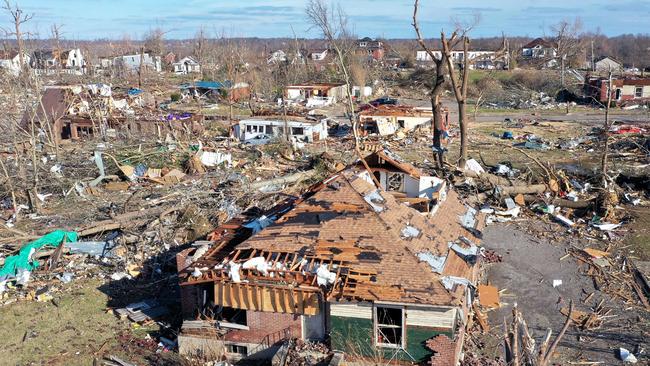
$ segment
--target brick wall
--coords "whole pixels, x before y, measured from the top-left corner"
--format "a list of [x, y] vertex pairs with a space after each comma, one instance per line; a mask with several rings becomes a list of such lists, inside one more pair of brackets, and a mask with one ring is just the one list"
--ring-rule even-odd
[[227, 333], [225, 337], [226, 341], [236, 342], [261, 343], [267, 335], [269, 344], [274, 344], [284, 338], [284, 330], [288, 328], [291, 336], [300, 338], [302, 330], [301, 325], [301, 319], [299, 315], [267, 312], [247, 311], [247, 324], [250, 330], [233, 330]]
[[463, 343], [459, 342], [460, 338], [455, 341], [453, 341], [445, 335], [439, 335], [433, 338], [432, 338], [427, 341], [427, 347], [431, 349], [434, 353], [429, 363], [432, 366], [452, 366], [457, 364], [457, 351], [458, 345]]

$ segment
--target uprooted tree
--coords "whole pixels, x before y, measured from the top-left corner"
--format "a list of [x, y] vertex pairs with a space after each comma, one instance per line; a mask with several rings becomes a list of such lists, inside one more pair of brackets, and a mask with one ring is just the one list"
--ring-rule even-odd
[[442, 147], [442, 143], [444, 128], [443, 123], [441, 95], [444, 88], [445, 78], [445, 69], [448, 56], [444, 53], [435, 53], [425, 42], [420, 31], [417, 19], [419, 0], [415, 0], [412, 25], [416, 33], [418, 43], [422, 49], [426, 52], [433, 61], [435, 65], [435, 76], [430, 86], [429, 95], [431, 102], [433, 117], [433, 149], [435, 160], [439, 168], [444, 168], [444, 153], [445, 149]]

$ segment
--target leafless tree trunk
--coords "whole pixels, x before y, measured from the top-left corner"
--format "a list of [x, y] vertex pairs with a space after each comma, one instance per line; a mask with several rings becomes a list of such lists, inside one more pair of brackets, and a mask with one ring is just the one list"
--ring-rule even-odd
[[433, 139], [434, 159], [437, 163], [439, 168], [444, 168], [444, 153], [445, 149], [442, 146], [442, 141], [444, 128], [442, 118], [442, 105], [440, 97], [445, 83], [445, 69], [447, 57], [445, 53], [440, 53], [440, 58], [426, 45], [421, 34], [417, 20], [417, 16], [419, 0], [415, 0], [412, 25], [414, 28], [417, 36], [417, 40], [420, 46], [431, 58], [435, 64], [436, 68], [436, 75], [431, 86], [430, 95], [433, 118]]
[[612, 99], [612, 95], [615, 90], [613, 84], [613, 74], [611, 70], [609, 72], [607, 92], [608, 92], [607, 103], [605, 107], [605, 119], [603, 129], [604, 138], [603, 145], [603, 150], [601, 162], [601, 183], [603, 188], [606, 188], [608, 185], [608, 177], [607, 173], [608, 169], [608, 155], [610, 128], [610, 120], [609, 116]]
[[372, 172], [361, 152], [360, 147], [360, 140], [358, 128], [358, 122], [355, 111], [351, 85], [351, 79], [346, 60], [344, 49], [346, 39], [349, 35], [346, 28], [347, 18], [343, 11], [340, 7], [329, 9], [325, 0], [309, 0], [306, 11], [308, 17], [313, 26], [319, 28], [328, 42], [335, 52], [337, 61], [343, 75], [346, 86], [347, 98], [348, 105], [350, 112], [350, 119], [355, 140], [355, 150], [360, 160], [377, 186], [381, 188], [381, 185]]
[[144, 66], [144, 46], [141, 46], [140, 55], [140, 62], [138, 72], [138, 84], [139, 88], [142, 88], [143, 82], [143, 75], [145, 67]]
[[18, 49], [20, 66], [23, 72], [26, 68], [24, 57], [25, 50], [23, 40], [23, 34], [21, 30], [21, 26], [33, 18], [34, 14], [23, 14], [23, 11], [17, 4], [13, 6], [10, 4], [9, 0], [4, 0], [4, 4], [6, 4], [2, 7], [9, 15], [13, 22], [14, 30], [13, 32], [5, 31], [6, 37], [15, 36], [17, 44]]
[[[62, 52], [60, 42], [60, 35], [61, 25], [53, 24], [51, 28], [51, 34], [54, 41], [55, 42], [54, 47], [56, 51], [57, 57], [61, 58], [61, 54]], [[60, 62], [58, 62], [56, 66], [57, 70], [57, 73], [60, 73], [62, 64], [61, 59]]]
[[443, 52], [446, 56], [449, 73], [455, 98], [458, 104], [459, 124], [461, 138], [460, 155], [458, 166], [463, 169], [467, 160], [468, 140], [468, 122], [466, 116], [466, 108], [468, 80], [469, 64], [468, 54], [470, 42], [469, 38], [464, 31], [459, 40], [463, 42], [463, 59], [462, 70], [460, 70], [460, 78], [455, 72], [454, 61], [452, 58], [451, 52], [459, 34], [455, 31], [448, 40], [443, 32], [441, 32], [441, 40], [443, 48]]

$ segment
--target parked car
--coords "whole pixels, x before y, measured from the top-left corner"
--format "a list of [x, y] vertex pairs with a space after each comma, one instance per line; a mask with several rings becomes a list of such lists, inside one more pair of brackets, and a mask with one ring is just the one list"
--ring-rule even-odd
[[243, 144], [248, 145], [262, 145], [267, 144], [272, 141], [272, 137], [268, 135], [264, 134], [260, 134], [252, 138], [248, 139], [243, 142]]

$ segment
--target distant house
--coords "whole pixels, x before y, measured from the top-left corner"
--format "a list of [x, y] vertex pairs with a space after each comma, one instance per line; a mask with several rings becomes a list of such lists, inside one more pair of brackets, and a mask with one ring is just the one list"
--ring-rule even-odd
[[56, 71], [61, 71], [65, 73], [70, 73], [81, 74], [86, 72], [86, 62], [82, 52], [79, 48], [75, 49], [65, 50], [60, 52], [56, 50], [38, 50], [33, 53], [30, 62], [31, 67], [39, 74], [50, 74]]
[[162, 72], [162, 61], [160, 56], [155, 56], [148, 52], [144, 52], [143, 54], [139, 53], [135, 53], [117, 56], [104, 57], [100, 59], [100, 65], [102, 69], [108, 69], [112, 68], [128, 72], [137, 72], [140, 68], [141, 60], [144, 68], [158, 72]]
[[233, 83], [229, 81], [222, 82], [214, 81], [199, 81], [189, 84], [182, 84], [180, 88], [183, 95], [197, 98], [204, 97], [211, 97], [214, 99], [225, 99], [231, 101], [237, 101], [243, 99], [247, 99], [250, 95], [250, 88], [249, 84], [243, 82], [237, 83]]
[[623, 69], [623, 64], [613, 58], [609, 57], [602, 57], [599, 61], [595, 62], [594, 67], [594, 71], [601, 72], [606, 72], [610, 71], [615, 72], [621, 72]]
[[[405, 131], [409, 131], [421, 125], [431, 123], [433, 116], [431, 108], [422, 108], [406, 106], [381, 105], [377, 107], [365, 110], [359, 113], [360, 127], [363, 134], [378, 134], [382, 136], [392, 135], [401, 129]], [[442, 118], [448, 118], [446, 110]]]
[[650, 102], [650, 78], [622, 77], [613, 78], [612, 82], [613, 86], [610, 90], [609, 85], [609, 77], [593, 77], [588, 76], [585, 81], [584, 88], [585, 95], [589, 96], [600, 103], [607, 103], [608, 97], [608, 91], [611, 91], [612, 101], [619, 105], [634, 103], [645, 103]]
[[[11, 50], [13, 51], [0, 51], [0, 68], [4, 69], [8, 72], [13, 75], [19, 75], [21, 68], [19, 51]], [[24, 64], [29, 65], [31, 57], [27, 53], [23, 53], [23, 60]]]
[[367, 56], [369, 60], [379, 61], [383, 59], [385, 54], [385, 50], [382, 41], [374, 40], [366, 36], [365, 38], [357, 40], [357, 50], [356, 48], [357, 55], [363, 56]]
[[316, 50], [312, 50], [309, 54], [310, 59], [314, 61], [324, 61], [328, 55], [329, 51], [328, 49], [314, 49]]
[[308, 108], [325, 106], [336, 102], [347, 96], [346, 86], [342, 83], [314, 83], [310, 84], [290, 85], [285, 87], [285, 95], [287, 99], [294, 101], [305, 101]]
[[287, 57], [286, 53], [282, 50], [276, 50], [271, 53], [267, 59], [267, 64], [275, 64], [285, 62], [287, 61]]
[[[501, 55], [494, 51], [482, 50], [469, 50], [467, 56], [469, 60], [471, 69], [505, 69], [508, 65], [508, 57], [507, 53], [501, 54]], [[423, 50], [418, 50], [416, 53], [416, 62], [423, 63], [427, 63], [434, 62], [430, 54]], [[464, 51], [460, 50], [452, 50], [451, 52], [452, 60], [456, 63], [461, 64], [464, 60]], [[432, 52], [436, 58], [440, 58], [442, 53], [440, 50], [433, 50]]]
[[557, 57], [557, 45], [553, 42], [545, 40], [542, 38], [537, 38], [522, 47], [522, 57], [532, 59], [551, 59]]
[[[317, 121], [294, 117], [265, 117], [263, 118], [254, 118], [241, 120], [238, 126], [235, 130], [235, 135], [239, 137], [241, 141], [251, 139], [261, 134], [265, 134], [272, 137], [282, 137], [287, 133], [293, 140], [301, 142], [312, 142], [327, 139], [327, 124], [325, 119]], [[289, 129], [285, 133], [285, 127]]]
[[199, 63], [191, 57], [188, 56], [181, 59], [177, 62], [172, 63], [173, 71], [178, 74], [199, 73], [201, 72], [201, 67]]

